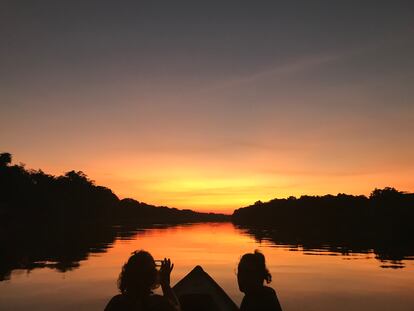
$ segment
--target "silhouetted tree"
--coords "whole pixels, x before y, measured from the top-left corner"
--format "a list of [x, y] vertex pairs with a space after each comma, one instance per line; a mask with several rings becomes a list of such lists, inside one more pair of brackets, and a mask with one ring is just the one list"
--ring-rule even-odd
[[414, 241], [411, 237], [411, 222], [414, 217], [414, 194], [405, 193], [389, 186], [383, 189], [375, 189], [368, 198], [362, 195], [356, 196], [341, 193], [337, 195], [311, 196], [304, 195], [299, 198], [275, 199], [259, 204], [255, 203], [249, 206], [235, 210], [232, 216], [233, 222], [252, 233], [259, 242], [264, 239], [273, 241], [278, 244], [285, 244], [296, 245], [309, 249], [328, 248], [333, 251], [338, 250], [342, 252], [361, 251], [367, 252], [373, 249], [379, 260], [400, 260], [414, 255]]
[[12, 156], [11, 154], [6, 152], [7, 153], [1, 153], [0, 156], [0, 166], [5, 166], [9, 165], [12, 161]]
[[85, 173], [81, 171], [76, 171], [72, 170], [65, 173], [64, 178], [65, 176], [68, 180], [70, 182], [74, 184], [85, 186], [93, 185], [94, 183], [93, 181], [89, 179]]
[[85, 259], [90, 252], [103, 252], [118, 236], [129, 237], [134, 234], [138, 224], [149, 226], [153, 223], [174, 223], [230, 220], [228, 215], [199, 213], [189, 210], [180, 210], [172, 208], [154, 206], [131, 199], [120, 200], [109, 188], [96, 185], [84, 172], [72, 170], [61, 176], [48, 175], [41, 170], [28, 170], [22, 165], [11, 165], [11, 153], [1, 153], [0, 158], [0, 280], [9, 278], [11, 270], [18, 268], [30, 269], [48, 267], [63, 271], [79, 267], [79, 260]]
[[67, 172], [62, 176], [53, 176], [45, 173], [41, 170], [27, 170], [23, 165], [16, 165], [10, 166], [11, 158], [10, 153], [2, 153], [1, 158], [4, 166], [0, 166], [0, 214], [4, 213], [11, 217], [26, 218], [32, 220], [35, 216], [38, 220], [46, 218], [57, 222], [104, 221], [114, 223], [123, 221], [132, 222], [174, 222], [206, 220], [220, 221], [229, 218], [228, 216], [184, 211], [171, 208], [154, 206], [128, 198], [121, 200], [108, 188], [96, 185], [84, 172], [72, 170]]
[[379, 199], [391, 200], [401, 198], [404, 193], [404, 192], [399, 191], [392, 187], [385, 187], [384, 189], [380, 189], [376, 188], [372, 191], [370, 195], [370, 199], [378, 200]]

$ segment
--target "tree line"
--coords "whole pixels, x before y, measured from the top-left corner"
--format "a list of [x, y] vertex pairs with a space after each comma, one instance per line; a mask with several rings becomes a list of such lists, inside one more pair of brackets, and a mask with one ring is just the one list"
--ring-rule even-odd
[[321, 227], [331, 226], [336, 228], [344, 225], [347, 229], [362, 226], [388, 226], [403, 223], [409, 220], [414, 214], [414, 194], [397, 190], [391, 187], [387, 187], [383, 189], [374, 189], [368, 197], [363, 195], [350, 195], [341, 193], [336, 195], [332, 195], [314, 196], [304, 195], [298, 198], [292, 196], [285, 199], [273, 199], [267, 202], [256, 201], [253, 205], [237, 209], [233, 213], [233, 220], [239, 223], [257, 223], [278, 225], [282, 226]]
[[412, 219], [414, 219], [414, 194], [397, 190], [391, 187], [380, 189], [374, 189], [369, 196], [340, 194], [336, 195], [290, 197], [285, 199], [274, 199], [267, 202], [258, 201], [254, 204], [234, 211], [232, 219], [235, 224], [260, 241], [266, 240], [279, 245], [288, 245], [306, 250], [319, 250], [323, 249], [344, 254], [353, 253], [365, 253], [374, 252], [377, 259], [383, 262], [384, 267], [398, 268], [404, 266], [402, 260], [414, 258], [414, 241], [412, 237]]
[[12, 155], [8, 153], [0, 153], [0, 281], [9, 279], [13, 270], [24, 269], [28, 272], [37, 268], [49, 268], [64, 272], [79, 267], [81, 261], [87, 259], [90, 254], [104, 252], [120, 237], [127, 239], [133, 238], [155, 224], [159, 228], [189, 222], [229, 220], [229, 216], [209, 213], [199, 213], [194, 211], [150, 205], [130, 198], [120, 199], [108, 188], [97, 185], [82, 171], [69, 171], [60, 176], [54, 176], [39, 170], [26, 169], [23, 164], [12, 165]]
[[54, 176], [39, 170], [26, 169], [22, 164], [12, 165], [12, 155], [8, 153], [0, 153], [0, 217], [3, 221], [18, 220], [22, 221], [28, 219], [32, 221], [36, 220], [60, 222], [110, 222], [117, 223], [134, 222], [165, 222], [219, 221], [227, 220], [227, 216], [219, 214], [207, 213], [201, 213], [190, 210], [182, 210], [161, 206], [150, 205], [130, 198], [120, 199], [107, 187], [96, 185], [84, 172], [72, 170], [60, 176]]

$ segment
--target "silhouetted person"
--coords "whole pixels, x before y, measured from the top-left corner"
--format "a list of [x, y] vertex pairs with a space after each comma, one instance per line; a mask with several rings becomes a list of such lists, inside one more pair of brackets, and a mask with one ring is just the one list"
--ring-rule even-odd
[[[127, 262], [123, 267], [118, 280], [118, 287], [121, 293], [113, 297], [106, 306], [105, 311], [159, 311], [169, 310], [167, 311], [180, 311], [180, 304], [170, 285], [170, 274], [174, 266], [168, 258], [162, 261], [160, 272], [157, 271], [155, 262], [151, 254], [143, 250], [134, 252]], [[164, 296], [153, 294], [152, 290], [158, 287], [160, 284]]]
[[240, 291], [245, 294], [240, 307], [240, 311], [249, 311], [253, 310], [260, 311], [280, 311], [282, 310], [275, 291], [271, 288], [267, 286], [264, 286], [264, 281], [269, 284], [271, 281], [271, 275], [265, 265], [265, 258], [263, 254], [256, 250], [254, 253], [248, 253], [242, 256], [238, 266], [237, 278]]

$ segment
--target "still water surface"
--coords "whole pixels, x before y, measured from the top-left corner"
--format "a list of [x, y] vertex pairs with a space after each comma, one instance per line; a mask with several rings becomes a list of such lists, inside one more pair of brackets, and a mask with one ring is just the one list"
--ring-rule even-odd
[[204, 223], [140, 230], [130, 238], [117, 238], [105, 253], [93, 253], [85, 260], [80, 262], [80, 267], [64, 273], [51, 269], [34, 269], [29, 273], [24, 270], [14, 270], [9, 280], [0, 282], [0, 310], [78, 310], [102, 310], [110, 298], [117, 293], [116, 281], [122, 265], [133, 250], [144, 249], [152, 253], [155, 259], [170, 257], [175, 265], [172, 275], [173, 285], [197, 264], [201, 265], [225, 290], [236, 303], [240, 304], [242, 296], [238, 290], [235, 271], [240, 256], [244, 253], [259, 249], [265, 254], [269, 269], [273, 276], [271, 286], [275, 289], [284, 310], [377, 310], [414, 311], [414, 261], [404, 262], [404, 268], [397, 269], [383, 268], [372, 253], [344, 255], [320, 250], [309, 251], [284, 245], [278, 245], [265, 241], [259, 242], [243, 230], [235, 227], [230, 223]]

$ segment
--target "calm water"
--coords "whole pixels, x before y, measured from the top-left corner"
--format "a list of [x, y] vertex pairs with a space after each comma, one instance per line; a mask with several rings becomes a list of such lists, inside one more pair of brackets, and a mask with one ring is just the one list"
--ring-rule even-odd
[[301, 249], [264, 241], [258, 242], [244, 230], [234, 227], [231, 223], [210, 224], [199, 224], [141, 230], [128, 238], [117, 238], [105, 252], [90, 254], [86, 260], [82, 260], [79, 267], [67, 272], [59, 272], [55, 269], [39, 268], [31, 270], [13, 270], [9, 280], [0, 282], [0, 310], [102, 310], [111, 296], [117, 293], [116, 280], [122, 265], [133, 250], [142, 249], [150, 251], [157, 260], [169, 256], [175, 265], [172, 277], [173, 285], [196, 265], [200, 264], [221, 285], [238, 305], [242, 298], [237, 287], [235, 269], [240, 256], [244, 253], [259, 249], [265, 254], [273, 279], [271, 286], [276, 290], [284, 310], [406, 310], [414, 311], [414, 261], [408, 260], [403, 262], [404, 267], [399, 269], [386, 268], [372, 253], [344, 255], [323, 250], [305, 251]]

